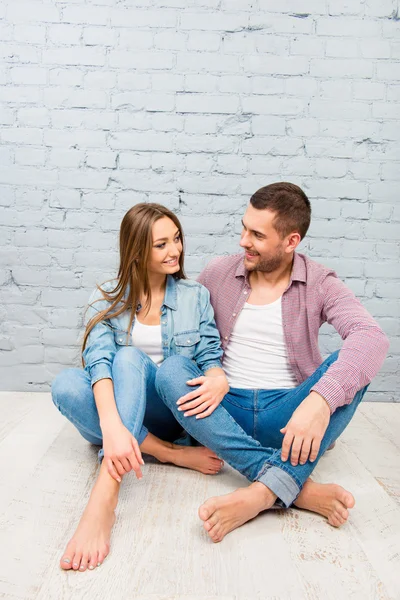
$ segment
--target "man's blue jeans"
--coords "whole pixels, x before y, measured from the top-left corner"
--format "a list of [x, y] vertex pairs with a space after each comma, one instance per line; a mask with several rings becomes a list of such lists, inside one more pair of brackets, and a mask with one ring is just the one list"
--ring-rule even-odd
[[334, 352], [309, 378], [296, 388], [275, 390], [257, 390], [231, 389], [222, 402], [211, 415], [203, 419], [196, 419], [195, 416], [184, 417], [182, 412], [178, 411], [177, 400], [195, 388], [186, 384], [188, 380], [201, 376], [201, 372], [193, 361], [179, 356], [170, 357], [163, 362], [157, 372], [155, 385], [159, 395], [186, 431], [203, 445], [211, 449], [221, 458], [253, 482], [258, 481], [262, 482], [278, 496], [280, 505], [289, 507], [299, 494], [304, 484], [314, 469], [319, 459], [334, 441], [338, 438], [350, 421], [367, 388], [360, 390], [355, 396], [351, 404], [339, 408], [333, 413], [321, 444], [317, 459], [312, 464], [309, 460], [303, 465], [291, 466], [290, 461], [284, 462], [280, 458], [283, 436], [280, 431], [288, 422], [294, 411], [308, 395], [311, 389], [337, 357], [339, 352]]
[[[146, 354], [136, 348], [127, 346], [120, 349], [115, 356], [112, 368], [115, 400], [119, 414], [123, 423], [141, 445], [149, 431], [165, 441], [175, 441], [182, 433], [182, 428], [173, 415], [160, 398], [155, 388], [155, 378], [157, 371], [157, 367]], [[102, 445], [102, 433], [89, 375], [83, 369], [66, 369], [57, 376], [52, 385], [52, 394], [53, 402], [63, 415], [71, 421], [86, 440], [97, 445]], [[101, 450], [99, 455], [100, 459], [103, 454]]]

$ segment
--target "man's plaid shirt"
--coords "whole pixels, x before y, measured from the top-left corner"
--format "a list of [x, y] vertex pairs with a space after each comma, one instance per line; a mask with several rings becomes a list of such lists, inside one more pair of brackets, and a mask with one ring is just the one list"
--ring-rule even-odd
[[[330, 323], [344, 340], [338, 359], [332, 364], [313, 389], [327, 400], [332, 414], [338, 407], [350, 403], [358, 390], [369, 384], [380, 368], [385, 358], [389, 343], [386, 336], [372, 317], [334, 272], [301, 254], [295, 253], [290, 282], [282, 298], [282, 319], [289, 362], [299, 385], [311, 375], [322, 362], [318, 344], [318, 331], [324, 322]], [[198, 281], [208, 288], [224, 350], [227, 346], [236, 320], [251, 292], [251, 288], [243, 260], [243, 254], [214, 258], [199, 276]]]

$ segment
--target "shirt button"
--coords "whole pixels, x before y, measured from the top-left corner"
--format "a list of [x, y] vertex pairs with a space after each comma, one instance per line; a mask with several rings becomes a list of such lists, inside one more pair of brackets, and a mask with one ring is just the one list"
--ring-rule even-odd
[[232, 316], [235, 317], [236, 315], [236, 313], [233, 313]]
[[224, 339], [227, 340], [228, 340], [228, 336], [225, 336]]

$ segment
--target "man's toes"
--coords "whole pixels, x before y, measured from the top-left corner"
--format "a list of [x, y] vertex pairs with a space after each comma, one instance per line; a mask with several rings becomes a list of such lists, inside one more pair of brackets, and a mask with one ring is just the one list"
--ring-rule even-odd
[[338, 513], [337, 511], [336, 516], [336, 517], [339, 522], [339, 526], [344, 524], [346, 521], [346, 519], [342, 517], [342, 516], [339, 511]]
[[210, 537], [214, 543], [220, 542], [222, 539], [222, 533], [220, 524], [216, 524], [215, 526], [210, 529], [208, 533]]
[[343, 507], [341, 507], [338, 511], [339, 515], [341, 516], [344, 521], [347, 521], [349, 514], [347, 509]]
[[343, 518], [337, 510], [335, 510], [331, 515], [329, 519], [328, 519], [331, 525], [333, 525], [335, 527], [339, 527], [344, 524], [346, 520]]
[[61, 568], [65, 570], [70, 570], [72, 567], [72, 558], [71, 556], [66, 554], [61, 558], [60, 563]]
[[205, 529], [208, 533], [212, 527], [212, 525], [207, 521], [206, 520], [203, 524], [204, 529]]
[[216, 509], [216, 505], [215, 504], [214, 499], [210, 499], [200, 506], [198, 513], [201, 520], [206, 521], [207, 521]]
[[212, 528], [213, 528], [219, 523], [219, 519], [218, 516], [217, 511], [215, 511], [204, 524], [204, 526], [209, 533]]
[[336, 515], [336, 513], [332, 513], [329, 517], [328, 520], [331, 525], [335, 527], [339, 527], [340, 526], [340, 522]]
[[355, 504], [355, 500], [353, 496], [350, 492], [347, 492], [344, 498], [344, 503], [347, 508], [353, 508]]

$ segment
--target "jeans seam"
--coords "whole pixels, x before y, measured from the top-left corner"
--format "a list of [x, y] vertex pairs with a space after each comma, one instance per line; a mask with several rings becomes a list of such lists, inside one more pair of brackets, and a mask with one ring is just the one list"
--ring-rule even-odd
[[254, 411], [254, 408], [252, 407], [245, 407], [241, 405], [231, 401], [226, 397], [229, 395], [229, 391], [228, 394], [224, 397], [224, 401], [228, 402], [228, 403], [237, 408], [240, 408], [241, 410]]

